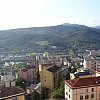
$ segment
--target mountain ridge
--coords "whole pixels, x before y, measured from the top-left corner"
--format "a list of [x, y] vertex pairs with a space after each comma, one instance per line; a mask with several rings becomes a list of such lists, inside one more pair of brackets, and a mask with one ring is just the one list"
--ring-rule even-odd
[[55, 26], [41, 27], [22, 28], [18, 29], [6, 30], [0, 31], [0, 52], [17, 51], [31, 51], [35, 50], [36, 51], [41, 49], [42, 50], [53, 50], [52, 46], [58, 47], [56, 48], [59, 49], [67, 50], [72, 49], [74, 51], [80, 51], [88, 49], [100, 49], [100, 38], [99, 40], [100, 34], [100, 30], [93, 28], [82, 25], [74, 24], [65, 24], [65, 23], [62, 25], [63, 24]]
[[99, 29], [100, 29], [100, 25], [96, 26], [94, 26], [94, 28]]

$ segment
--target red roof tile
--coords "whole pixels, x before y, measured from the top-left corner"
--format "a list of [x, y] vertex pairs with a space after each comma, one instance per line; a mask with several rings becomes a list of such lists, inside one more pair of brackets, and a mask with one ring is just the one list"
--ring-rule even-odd
[[71, 80], [67, 80], [63, 81], [66, 82], [64, 83], [70, 86], [71, 88], [75, 88], [87, 86], [100, 85], [100, 77], [89, 77], [87, 78], [78, 78]]

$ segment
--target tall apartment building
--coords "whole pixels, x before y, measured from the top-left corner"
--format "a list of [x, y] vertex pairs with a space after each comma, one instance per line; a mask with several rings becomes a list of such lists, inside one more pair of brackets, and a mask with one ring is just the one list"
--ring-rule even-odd
[[48, 88], [49, 89], [49, 93], [50, 92], [56, 87], [58, 83], [61, 70], [61, 67], [55, 65], [46, 69], [43, 69], [40, 73], [41, 87], [44, 88]]
[[100, 51], [91, 51], [89, 56], [84, 59], [84, 68], [86, 68], [96, 70], [100, 70]]
[[34, 81], [36, 77], [37, 71], [36, 67], [34, 66], [27, 65], [27, 67], [26, 68], [21, 70], [22, 71], [19, 71], [17, 75], [19, 76], [17, 77], [21, 77], [30, 82], [33, 82]]
[[100, 100], [100, 77], [90, 77], [86, 78], [77, 78], [73, 80], [67, 80], [63, 81], [65, 82], [65, 99], [68, 100]]

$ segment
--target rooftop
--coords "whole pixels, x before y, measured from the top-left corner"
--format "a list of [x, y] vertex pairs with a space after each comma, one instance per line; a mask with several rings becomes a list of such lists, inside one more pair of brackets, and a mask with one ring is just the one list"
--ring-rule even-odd
[[3, 75], [5, 76], [0, 75], [1, 81], [11, 81], [15, 79], [16, 78], [12, 75]]
[[52, 72], [56, 72], [62, 68], [56, 65], [53, 66], [47, 69], [48, 71]]
[[27, 65], [26, 68], [22, 69], [21, 71], [25, 72], [29, 70], [29, 69], [33, 69], [37, 67], [31, 65]]
[[11, 87], [0, 87], [0, 99], [3, 98], [8, 98], [8, 97], [20, 94], [24, 94], [26, 92], [24, 90], [18, 87], [13, 86]]
[[100, 77], [89, 77], [87, 78], [78, 78], [71, 80], [67, 80], [63, 81], [66, 82], [64, 83], [70, 86], [71, 88], [75, 88], [84, 87], [90, 86], [93, 85], [91, 86], [96, 85], [100, 85]]
[[81, 76], [87, 75], [91, 75], [89, 71], [85, 71], [83, 72], [79, 72], [74, 74], [76, 77]]
[[46, 67], [55, 65], [52, 63], [48, 63], [50, 64], [41, 64], [41, 66]]

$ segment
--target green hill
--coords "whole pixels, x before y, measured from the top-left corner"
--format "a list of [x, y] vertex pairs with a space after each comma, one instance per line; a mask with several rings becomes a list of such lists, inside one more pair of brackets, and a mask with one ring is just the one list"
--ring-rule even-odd
[[78, 51], [76, 50], [82, 51], [88, 49], [100, 49], [100, 31], [99, 29], [91, 28], [86, 26], [74, 24], [65, 24], [67, 23], [60, 25], [56, 26], [44, 27], [33, 27], [29, 28], [15, 29], [10, 30], [0, 31], [0, 52], [24, 52], [36, 50], [51, 50], [56, 49], [65, 50], [73, 49], [71, 50]]

